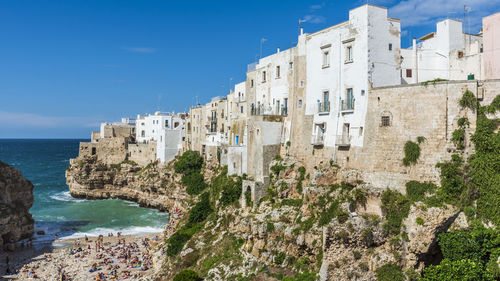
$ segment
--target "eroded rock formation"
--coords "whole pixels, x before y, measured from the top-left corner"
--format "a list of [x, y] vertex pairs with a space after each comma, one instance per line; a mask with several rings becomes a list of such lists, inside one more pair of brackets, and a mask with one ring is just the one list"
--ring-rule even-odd
[[183, 210], [185, 207], [185, 199], [186, 194], [184, 188], [178, 182], [180, 176], [175, 174], [169, 165], [165, 165], [153, 163], [146, 166], [142, 167], [132, 162], [125, 162], [118, 164], [107, 165], [100, 161], [98, 161], [96, 156], [84, 156], [71, 160], [66, 172], [66, 181], [72, 197], [91, 199], [104, 199], [117, 198], [137, 202], [140, 206], [154, 208], [164, 211], [172, 210], [176, 208]]
[[0, 161], [0, 245], [7, 245], [22, 239], [30, 237], [34, 232], [34, 221], [29, 211], [34, 201], [33, 192], [33, 184], [21, 175], [21, 172], [13, 167]]

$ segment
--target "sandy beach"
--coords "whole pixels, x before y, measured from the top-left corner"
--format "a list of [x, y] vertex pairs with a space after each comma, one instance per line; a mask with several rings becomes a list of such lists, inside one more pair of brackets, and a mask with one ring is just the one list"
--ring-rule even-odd
[[[34, 248], [22, 248], [12, 252], [0, 252], [0, 280], [121, 280], [147, 280], [152, 273], [152, 261], [149, 250], [163, 240], [161, 233], [156, 234], [119, 236], [115, 232], [114, 235], [103, 234], [103, 236], [74, 239], [59, 239], [38, 250]], [[6, 274], [9, 270], [13, 275]]]

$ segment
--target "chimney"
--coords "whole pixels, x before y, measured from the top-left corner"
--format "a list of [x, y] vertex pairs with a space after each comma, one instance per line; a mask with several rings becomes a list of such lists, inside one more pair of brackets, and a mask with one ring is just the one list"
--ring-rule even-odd
[[300, 35], [303, 35], [303, 27], [301, 27], [300, 30]]
[[280, 53], [280, 47], [277, 48], [277, 53]]
[[413, 38], [413, 44], [412, 42], [413, 46], [413, 50], [416, 50], [416, 38]]

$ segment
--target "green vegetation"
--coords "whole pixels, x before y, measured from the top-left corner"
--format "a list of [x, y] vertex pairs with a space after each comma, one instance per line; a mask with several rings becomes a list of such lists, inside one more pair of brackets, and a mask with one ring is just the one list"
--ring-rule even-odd
[[274, 263], [278, 265], [284, 264], [282, 263], [284, 262], [286, 258], [286, 254], [283, 252], [279, 252], [274, 258]]
[[500, 95], [498, 95], [490, 105], [486, 107], [482, 107], [478, 110], [478, 114], [475, 133], [470, 137], [475, 146], [475, 153], [469, 157], [467, 175], [470, 181], [470, 185], [479, 195], [477, 202], [477, 214], [482, 218], [489, 220], [494, 223], [497, 227], [500, 226], [500, 137], [500, 131], [495, 132], [500, 124], [500, 119], [487, 119], [486, 112], [491, 113], [495, 111], [500, 111]]
[[378, 268], [375, 272], [378, 281], [405, 281], [405, 277], [402, 271], [401, 267], [394, 263], [388, 263]]
[[425, 194], [434, 192], [437, 188], [436, 184], [430, 183], [423, 183], [416, 181], [411, 181], [406, 183], [406, 194], [409, 199], [413, 202], [423, 201], [425, 198]]
[[417, 217], [416, 219], [416, 223], [419, 225], [423, 226], [425, 222], [424, 221], [421, 217]]
[[[500, 270], [497, 263], [500, 252], [500, 233], [498, 229], [489, 229], [484, 227], [482, 221], [491, 221], [497, 228], [500, 223], [500, 165], [500, 133], [496, 131], [500, 123], [499, 119], [488, 119], [485, 113], [493, 113], [500, 110], [500, 96], [497, 96], [489, 106], [479, 107], [476, 99], [470, 91], [466, 91], [459, 103], [462, 107], [477, 111], [476, 129], [471, 139], [475, 147], [475, 153], [468, 158], [466, 164], [458, 154], [453, 154], [451, 160], [437, 165], [441, 170], [441, 187], [437, 192], [446, 202], [462, 207], [470, 223], [473, 227], [468, 230], [462, 230], [439, 234], [438, 243], [444, 258], [439, 265], [432, 265], [424, 269], [422, 281], [453, 280], [500, 280]], [[467, 118], [462, 118], [458, 120], [459, 127], [464, 128], [469, 124]]]
[[397, 191], [392, 190], [388, 189], [382, 195], [382, 209], [385, 214], [386, 221], [383, 226], [384, 231], [388, 234], [392, 234], [396, 235], [399, 234], [403, 219], [407, 217], [411, 206], [411, 201], [406, 197]]
[[270, 168], [273, 173], [277, 176], [279, 176], [279, 173], [287, 168], [285, 167], [287, 166], [285, 166], [281, 164], [276, 164], [272, 166], [270, 167], [272, 168]]
[[305, 167], [302, 166], [298, 168], [299, 173], [299, 177], [296, 188], [299, 193], [302, 193], [302, 187], [304, 178], [305, 180], [305, 175], [306, 171]]
[[443, 199], [448, 203], [453, 204], [459, 204], [459, 198], [465, 188], [464, 173], [463, 168], [464, 162], [460, 155], [456, 154], [453, 154], [450, 161], [446, 161], [442, 163], [439, 163], [435, 166], [441, 169], [441, 187], [438, 192]]
[[237, 202], [241, 195], [242, 187], [242, 178], [238, 177], [229, 177], [227, 174], [227, 166], [224, 166], [219, 174], [214, 178], [212, 180], [210, 185], [211, 189], [211, 193], [213, 201], [216, 201], [220, 194], [220, 200], [219, 202], [222, 207], [228, 206]]
[[201, 195], [200, 201], [190, 210], [188, 217], [188, 222], [175, 232], [167, 241], [168, 246], [167, 253], [168, 256], [174, 256], [181, 252], [184, 246], [195, 233], [203, 227], [201, 224], [213, 211], [210, 204], [209, 197], [209, 193], [205, 193]]
[[422, 85], [427, 86], [428, 86], [431, 82], [434, 86], [437, 82], [448, 81], [447, 79], [437, 78], [433, 80], [431, 80], [425, 81], [421, 83]]
[[301, 199], [283, 199], [281, 202], [281, 206], [287, 206], [298, 207], [302, 206], [303, 202], [303, 200]]
[[178, 173], [183, 173], [182, 180], [181, 180], [183, 185], [186, 186], [186, 192], [190, 195], [198, 195], [209, 186], [205, 183], [203, 175], [201, 173], [201, 169], [203, 165], [203, 160], [198, 151], [188, 151], [184, 152], [177, 162], [174, 165], [174, 170]]
[[358, 260], [362, 257], [361, 253], [357, 250], [355, 250], [354, 249], [353, 254], [354, 259]]
[[182, 184], [186, 186], [186, 192], [190, 195], [197, 195], [201, 193], [202, 191], [206, 189], [207, 185], [204, 180], [204, 178], [202, 174], [201, 174], [199, 170], [192, 170], [184, 173], [181, 180]]
[[478, 105], [477, 99], [476, 98], [473, 93], [469, 90], [466, 90], [463, 95], [461, 99], [459, 101], [459, 105], [463, 108], [468, 108], [474, 111], [475, 110], [477, 109]]
[[173, 280], [174, 281], [202, 281], [203, 279], [199, 277], [197, 273], [195, 271], [186, 269], [187, 270], [183, 270], [176, 275], [175, 276]]
[[416, 164], [418, 159], [420, 156], [421, 150], [419, 144], [412, 141], [408, 141], [405, 143], [404, 150], [405, 156], [403, 159], [403, 165], [405, 166], [409, 166], [413, 164]]
[[482, 279], [482, 270], [481, 266], [477, 263], [470, 260], [461, 260], [451, 261], [448, 259], [444, 259], [440, 264], [436, 266], [432, 265], [424, 269], [424, 277], [419, 280], [422, 281], [458, 281], [456, 280], [468, 281], [493, 280], [491, 279]]
[[452, 134], [451, 140], [459, 150], [461, 150], [465, 149], [465, 129], [463, 128], [459, 128], [455, 130], [454, 130]]

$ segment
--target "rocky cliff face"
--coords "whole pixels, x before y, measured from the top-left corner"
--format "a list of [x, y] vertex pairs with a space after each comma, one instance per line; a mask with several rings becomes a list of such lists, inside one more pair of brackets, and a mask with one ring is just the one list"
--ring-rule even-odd
[[186, 204], [184, 199], [186, 196], [184, 189], [178, 182], [180, 177], [175, 174], [169, 165], [150, 164], [144, 167], [139, 166], [132, 162], [125, 161], [119, 164], [107, 165], [97, 160], [96, 156], [86, 156], [72, 159], [66, 171], [66, 181], [72, 197], [91, 199], [102, 199], [117, 198], [137, 202], [140, 206], [155, 208], [164, 211], [172, 210], [176, 208], [185, 209]]
[[[208, 217], [201, 230], [194, 234], [176, 257], [157, 253], [157, 264], [158, 280], [171, 280], [176, 273], [185, 268], [193, 269], [207, 280], [277, 280], [300, 273], [314, 275], [321, 280], [376, 280], [376, 271], [384, 265], [395, 264], [411, 279], [412, 274], [417, 275], [425, 265], [432, 264], [441, 259], [437, 243], [437, 235], [448, 230], [453, 225], [457, 228], [467, 227], [467, 223], [459, 209], [449, 205], [438, 207], [427, 206], [421, 202], [408, 203], [408, 217], [403, 216], [398, 234], [389, 233], [386, 227], [388, 223], [387, 210], [382, 209], [382, 199], [384, 191], [365, 184], [355, 171], [344, 171], [336, 167], [320, 167], [312, 173], [305, 172], [300, 163], [288, 158], [271, 164], [273, 170], [270, 185], [266, 191], [267, 195], [258, 202], [248, 202], [242, 205], [245, 195], [237, 204], [225, 207], [215, 200], [215, 213]], [[317, 280], [313, 279], [300, 279], [296, 280]], [[163, 250], [168, 249], [165, 243]]]
[[33, 187], [32, 183], [21, 175], [20, 171], [0, 161], [0, 245], [10, 244], [11, 240], [15, 242], [21, 239], [31, 237], [34, 231], [34, 221], [29, 211], [34, 201], [33, 192]]

